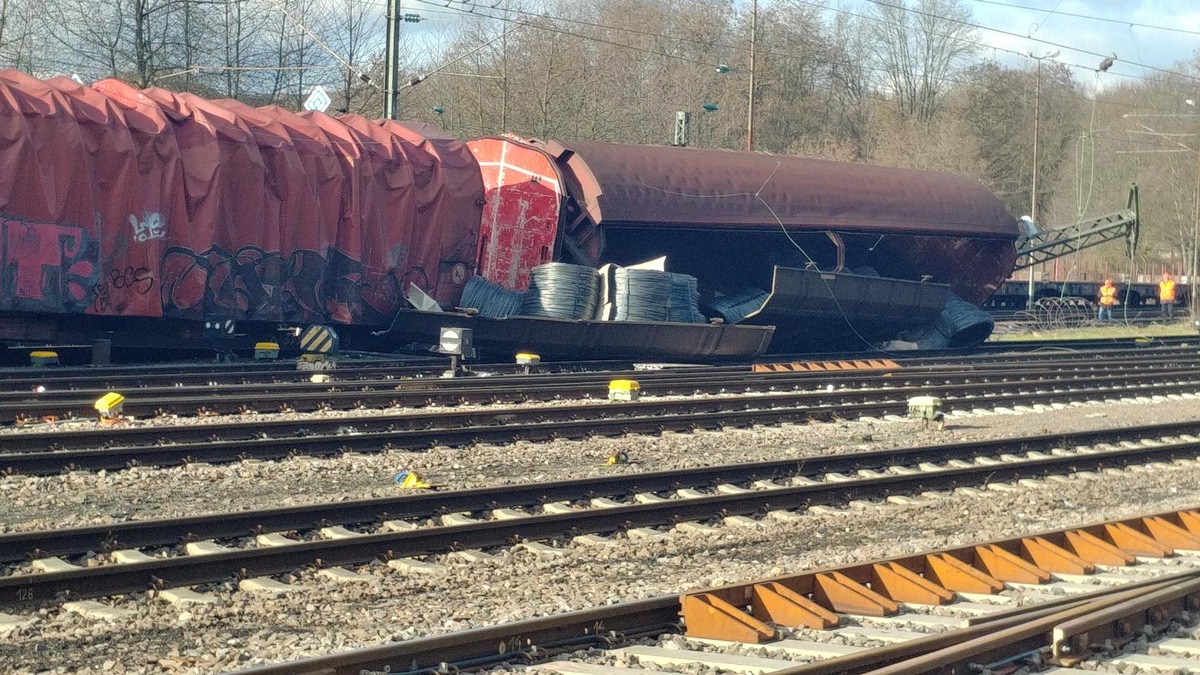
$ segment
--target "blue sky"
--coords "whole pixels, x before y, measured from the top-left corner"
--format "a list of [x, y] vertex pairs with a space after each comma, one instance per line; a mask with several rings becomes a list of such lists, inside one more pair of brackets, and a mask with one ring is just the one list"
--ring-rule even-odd
[[[1038, 54], [1058, 49], [1061, 53], [1059, 61], [1094, 66], [1101, 60], [1096, 56], [1039, 42], [1043, 40], [1101, 54], [1117, 53], [1117, 61], [1110, 71], [1118, 77], [1122, 75], [1144, 76], [1152, 71], [1133, 63], [1138, 63], [1168, 69], [1177, 62], [1191, 60], [1200, 44], [1200, 0], [994, 0], [1011, 6], [985, 3], [979, 0], [963, 0], [974, 15], [974, 23], [1019, 34], [1015, 36], [980, 30], [981, 41], [992, 46]], [[1131, 22], [1193, 31], [1198, 34], [1182, 33], [1131, 25]], [[1104, 22], [1069, 16], [1061, 13], [1088, 15], [1115, 20], [1122, 23]], [[997, 53], [996, 59], [1010, 63], [1018, 57]], [[1084, 74], [1076, 71], [1077, 78]]]
[[[1060, 54], [1055, 60], [1084, 67], [1075, 69], [1076, 79], [1089, 88], [1104, 88], [1129, 76], [1142, 77], [1154, 71], [1146, 67], [1170, 68], [1179, 62], [1192, 60], [1200, 44], [1200, 0], [959, 0], [972, 12], [974, 24], [998, 30], [978, 30], [979, 42], [997, 48], [981, 50], [980, 55], [1014, 67], [1031, 62], [1004, 50], [1041, 55], [1057, 50]], [[435, 40], [458, 21], [451, 10], [471, 6], [459, 0], [443, 0], [434, 5], [418, 0], [400, 0], [404, 10], [422, 13], [428, 22], [417, 25], [407, 24], [405, 29]], [[814, 3], [864, 13], [871, 0], [809, 0]], [[1098, 78], [1091, 72], [1103, 58], [1095, 54], [1111, 55], [1117, 54], [1117, 61], [1108, 74]], [[494, 0], [474, 0], [481, 8], [497, 4]], [[1156, 29], [1150, 25], [1193, 31], [1189, 33]], [[537, 4], [536, 0], [513, 1], [528, 8]], [[1069, 14], [1098, 17], [1109, 21], [1092, 20]], [[909, 6], [916, 6], [918, 0], [908, 0]], [[902, 0], [880, 0], [896, 4]], [[749, 0], [734, 0], [745, 5]], [[764, 5], [773, 0], [758, 0]], [[448, 1], [451, 8], [442, 7]]]

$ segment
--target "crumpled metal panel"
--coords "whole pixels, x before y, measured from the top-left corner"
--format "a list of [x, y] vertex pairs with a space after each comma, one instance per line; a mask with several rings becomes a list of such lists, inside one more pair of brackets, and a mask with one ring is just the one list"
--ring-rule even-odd
[[645, 225], [702, 228], [795, 228], [1001, 238], [1015, 241], [1019, 226], [1000, 201], [974, 177], [769, 154], [705, 149], [630, 145], [578, 141], [567, 143], [552, 141], [545, 144], [546, 150], [571, 168], [580, 192], [573, 195], [599, 227]]
[[541, 150], [511, 139], [490, 137], [472, 140], [467, 144], [478, 163], [485, 191], [485, 205], [479, 231], [477, 274], [506, 288], [523, 290], [528, 289], [531, 271], [534, 267], [553, 261], [559, 249], [559, 223], [562, 211], [563, 191], [563, 178], [553, 159]]

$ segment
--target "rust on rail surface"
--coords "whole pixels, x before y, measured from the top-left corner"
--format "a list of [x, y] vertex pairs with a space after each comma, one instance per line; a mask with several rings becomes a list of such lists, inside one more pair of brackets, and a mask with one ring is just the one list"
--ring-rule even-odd
[[1137, 557], [1165, 558], [1180, 550], [1200, 551], [1200, 510], [1192, 509], [1131, 518], [1029, 536], [835, 568], [830, 568], [689, 592], [681, 595], [680, 608], [688, 636], [755, 643], [769, 642], [777, 638], [774, 626], [821, 629], [837, 627], [840, 613], [885, 617], [898, 612], [902, 603], [941, 605], [954, 601], [957, 593], [997, 594], [1009, 583], [1040, 584], [1049, 582], [1054, 574], [1091, 574], [1101, 565], [1122, 566], [1132, 564]]

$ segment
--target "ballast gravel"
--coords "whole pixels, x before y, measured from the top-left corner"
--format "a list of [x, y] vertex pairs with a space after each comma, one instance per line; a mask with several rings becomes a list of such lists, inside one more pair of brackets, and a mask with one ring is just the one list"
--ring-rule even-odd
[[[0, 476], [0, 497], [7, 507], [0, 515], [0, 532], [96, 525], [105, 523], [402, 495], [394, 477], [403, 470], [413, 470], [429, 482], [456, 489], [525, 482], [537, 482], [851, 452], [1004, 437], [1200, 419], [1200, 400], [1166, 400], [1158, 402], [1092, 403], [1039, 412], [1012, 412], [951, 418], [944, 432], [924, 432], [916, 423], [863, 420], [682, 433], [497, 445], [483, 444], [457, 448], [437, 447], [424, 451], [359, 452], [333, 458], [296, 458], [277, 461], [247, 461], [219, 465], [195, 464], [166, 468], [136, 467], [120, 471], [72, 472], [46, 477]], [[624, 451], [632, 463], [620, 466], [606, 465], [607, 457]]]
[[[336, 584], [307, 569], [277, 578], [301, 590], [274, 597], [236, 591], [231, 582], [198, 589], [217, 597], [217, 605], [174, 606], [145, 594], [103, 601], [133, 611], [130, 616], [110, 621], [90, 620], [52, 605], [21, 615], [39, 621], [0, 636], [0, 672], [210, 673], [323, 654], [753, 578], [1028, 533], [1150, 511], [1200, 505], [1200, 472], [1195, 465], [1151, 471], [1104, 474], [977, 496], [958, 495], [906, 505], [870, 505], [839, 515], [807, 514], [791, 522], [762, 521], [761, 527], [719, 527], [712, 533], [673, 532], [661, 539], [619, 540], [616, 547], [586, 547], [564, 541], [566, 556], [551, 557], [524, 550], [501, 549], [481, 563], [435, 557], [445, 570], [407, 576], [377, 562], [355, 570], [371, 576], [368, 583]], [[459, 487], [601, 475], [615, 471], [645, 471], [811, 454], [1183, 420], [1200, 418], [1200, 406], [1194, 400], [1085, 405], [1057, 411], [955, 418], [943, 433], [921, 432], [909, 422], [860, 421], [710, 433], [478, 447], [319, 460], [72, 475], [2, 480], [7, 529], [53, 527], [134, 517], [158, 517], [239, 508], [258, 508], [293, 503], [397, 494], [392, 475], [401, 468], [416, 469], [431, 480]], [[618, 449], [629, 453], [634, 464], [609, 468], [602, 461]]]

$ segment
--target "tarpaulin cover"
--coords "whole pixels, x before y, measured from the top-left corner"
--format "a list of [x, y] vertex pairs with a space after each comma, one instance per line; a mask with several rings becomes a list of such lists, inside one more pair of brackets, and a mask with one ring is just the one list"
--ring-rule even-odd
[[472, 270], [483, 195], [479, 169], [466, 145], [431, 127], [376, 122], [354, 115], [296, 114], [274, 106], [254, 108], [235, 101], [214, 101], [155, 88], [140, 90], [110, 79], [86, 87], [64, 77], [42, 81], [12, 70], [0, 72], [0, 310], [199, 319], [213, 317], [269, 321], [387, 323], [401, 303], [409, 281], [444, 303], [453, 304]]

